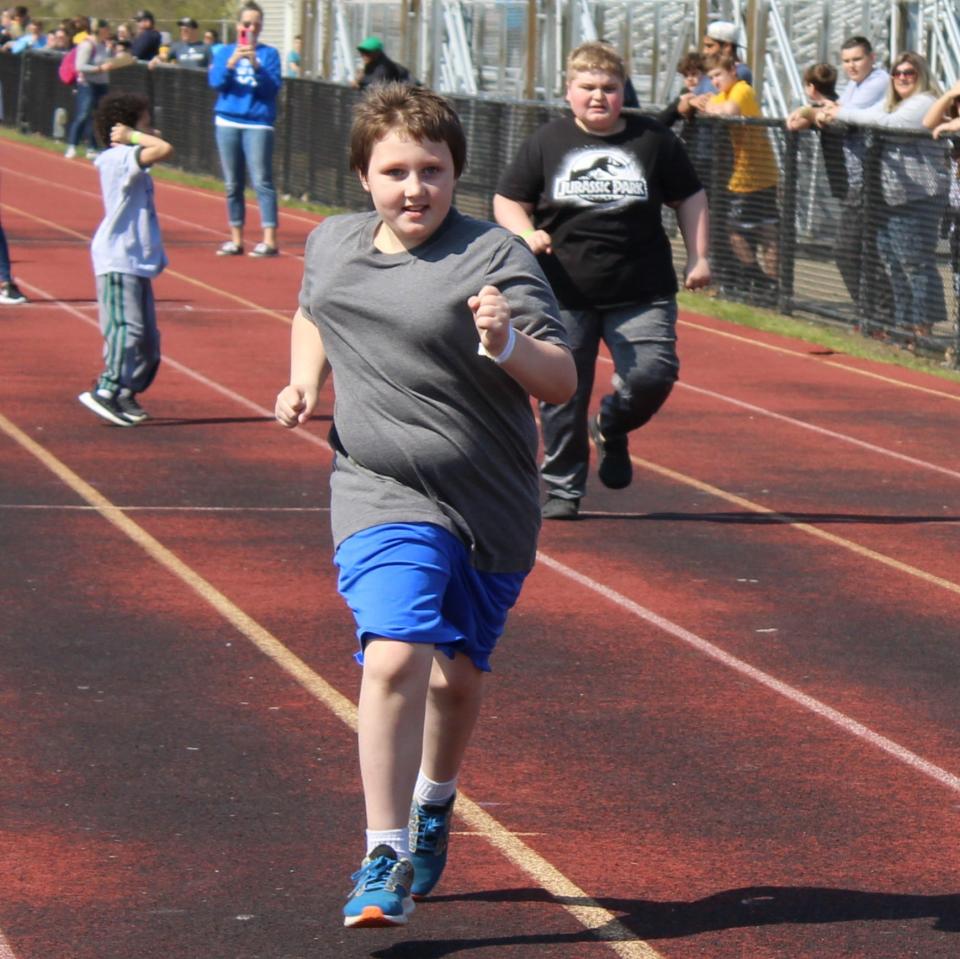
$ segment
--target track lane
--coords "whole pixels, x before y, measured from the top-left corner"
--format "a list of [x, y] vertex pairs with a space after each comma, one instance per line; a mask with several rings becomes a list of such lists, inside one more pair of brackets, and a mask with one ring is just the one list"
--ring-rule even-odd
[[[551, 603], [555, 602], [552, 595], [552, 589], [551, 593], [546, 596], [544, 602], [544, 608], [549, 609]], [[670, 830], [666, 829], [663, 837], [664, 843], [664, 849], [669, 845], [669, 836]], [[698, 599], [695, 593], [693, 596], [688, 599], [688, 601], [691, 605], [695, 605]], [[199, 491], [201, 485], [200, 478], [196, 478], [191, 480], [191, 484], [195, 483]], [[585, 562], [594, 563], [596, 562], [595, 557], [587, 556], [585, 558]], [[721, 714], [717, 721], [722, 722], [726, 722], [725, 716], [721, 710]], [[691, 737], [691, 749], [693, 749], [693, 745], [696, 741], [696, 737]], [[522, 688], [518, 688], [517, 691], [518, 698], [523, 692]], [[796, 953], [785, 952], [779, 954], [786, 955], [792, 955]], [[242, 542], [242, 534], [237, 537], [238, 542]], [[758, 952], [748, 953], [751, 955], [759, 955], [763, 954]], [[719, 955], [719, 953], [710, 952], [706, 954], [715, 955]], [[641, 557], [640, 563], [638, 565], [644, 561], [646, 557]], [[255, 489], [255, 483], [249, 489]], [[818, 954], [830, 954], [828, 950], [828, 952], [820, 953]], [[587, 619], [588, 623], [590, 621], [590, 617], [588, 615]], [[106, 432], [120, 432], [118, 431], [111, 431], [107, 430]], [[579, 955], [579, 953], [574, 952], [573, 955]], [[416, 953], [409, 953], [412, 955], [419, 955]], [[202, 539], [197, 541], [202, 543]], [[525, 944], [529, 946], [530, 942]], [[582, 530], [580, 535], [583, 535]], [[133, 432], [132, 430], [127, 432]], [[570, 954], [569, 952], [565, 954]], [[538, 616], [540, 615], [538, 612]], [[929, 953], [932, 955], [933, 953]], [[159, 393], [158, 396], [159, 399]]]

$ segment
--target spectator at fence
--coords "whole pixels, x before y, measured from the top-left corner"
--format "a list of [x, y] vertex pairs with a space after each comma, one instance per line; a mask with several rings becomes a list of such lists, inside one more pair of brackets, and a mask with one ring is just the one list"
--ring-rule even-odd
[[302, 76], [302, 36], [298, 35], [293, 38], [292, 44], [292, 48], [288, 51], [285, 62], [286, 66], [285, 75], [288, 78], [298, 78]]
[[960, 332], [960, 138], [960, 82], [957, 82], [931, 106], [923, 120], [925, 126], [932, 131], [933, 138], [938, 139], [953, 134], [950, 150], [950, 180], [948, 198], [948, 208], [943, 220], [943, 231], [949, 244], [954, 300], [954, 329]]
[[118, 93], [105, 97], [96, 114], [97, 132], [105, 151], [96, 159], [105, 213], [90, 246], [96, 280], [100, 327], [104, 338], [104, 368], [92, 389], [79, 395], [78, 400], [92, 412], [114, 425], [131, 427], [148, 418], [136, 397], [151, 385], [160, 363], [160, 341], [151, 281], [168, 265], [155, 207], [150, 166], [169, 158], [173, 148], [151, 130], [149, 100], [140, 94]]
[[11, 305], [25, 303], [27, 299], [17, 286], [12, 277], [9, 250], [4, 230], [0, 222], [0, 304]]
[[134, 18], [137, 24], [137, 32], [132, 41], [131, 50], [132, 55], [138, 60], [148, 62], [158, 56], [162, 40], [162, 35], [155, 27], [155, 18], [150, 10], [141, 10], [136, 13]]
[[141, 61], [149, 62], [159, 55], [164, 41], [164, 35], [156, 29], [154, 16], [150, 10], [140, 10], [133, 17], [136, 27], [132, 37], [128, 37], [130, 44], [130, 51], [134, 58]]
[[[786, 120], [787, 129], [795, 131], [807, 130], [815, 127], [819, 109], [828, 104], [835, 104], [839, 98], [836, 89], [838, 73], [833, 64], [819, 63], [806, 68], [803, 75], [807, 103], [793, 111]], [[841, 136], [828, 127], [821, 130], [820, 145], [830, 192], [833, 197], [841, 201], [845, 200], [849, 190]]]
[[892, 69], [884, 102], [864, 109], [842, 105], [824, 107], [822, 112], [825, 122], [837, 121], [885, 128], [886, 133], [881, 152], [881, 188], [884, 204], [877, 234], [878, 252], [891, 285], [894, 325], [901, 332], [928, 332], [933, 325], [947, 319], [943, 287], [936, 265], [935, 253], [940, 220], [946, 204], [947, 178], [943, 149], [929, 140], [897, 138], [894, 131], [925, 130], [923, 119], [937, 100], [940, 91], [931, 76], [927, 61], [919, 54], [908, 51], [899, 55]]
[[263, 21], [263, 9], [253, 0], [246, 0], [238, 12], [238, 43], [221, 45], [217, 51], [209, 72], [209, 85], [219, 93], [215, 108], [216, 139], [225, 181], [231, 239], [219, 246], [218, 256], [242, 255], [245, 217], [244, 187], [247, 170], [258, 200], [263, 238], [248, 254], [255, 257], [275, 256], [277, 252], [277, 198], [272, 169], [277, 97], [282, 85], [280, 57], [275, 48], [259, 42]]
[[410, 72], [403, 66], [396, 63], [386, 55], [382, 39], [375, 36], [368, 36], [356, 47], [364, 64], [357, 73], [353, 85], [363, 91], [373, 85], [394, 82], [406, 83], [411, 81]]
[[709, 165], [712, 142], [708, 131], [697, 127], [694, 121], [697, 115], [696, 102], [697, 95], [696, 91], [705, 76], [705, 60], [702, 54], [694, 51], [684, 55], [677, 64], [677, 72], [683, 79], [684, 92], [678, 95], [656, 118], [669, 127], [680, 123], [678, 134], [685, 144], [688, 154], [699, 174]]
[[[625, 73], [624, 62], [610, 45], [590, 41], [573, 50], [567, 61], [567, 99], [573, 113], [548, 123], [528, 137], [498, 183], [493, 207], [497, 222], [524, 238], [538, 258], [557, 295], [580, 381], [574, 398], [561, 405], [541, 404], [545, 454], [542, 471], [548, 494], [542, 516], [557, 520], [576, 520], [587, 485], [590, 438], [597, 445], [600, 480], [609, 488], [623, 488], [633, 480], [627, 435], [647, 423], [667, 400], [680, 369], [676, 351], [677, 283], [670, 244], [662, 224], [662, 205], [674, 207], [686, 247], [685, 286], [692, 289], [709, 284], [707, 197], [680, 140], [653, 118], [621, 114]], [[613, 392], [602, 398], [599, 415], [587, 419], [600, 340], [606, 343], [614, 360]]]
[[[710, 23], [702, 40], [701, 50], [705, 58], [713, 58], [721, 56], [729, 57], [735, 62], [737, 78], [752, 85], [753, 78], [751, 69], [739, 60], [739, 30], [733, 22], [717, 20]], [[709, 76], [703, 75], [694, 93], [713, 95], [714, 88]]]
[[[844, 133], [842, 142], [847, 178], [847, 192], [842, 201], [837, 225], [834, 252], [835, 260], [845, 286], [862, 319], [866, 320], [869, 315], [888, 312], [891, 296], [886, 274], [876, 268], [876, 224], [865, 215], [864, 160], [866, 141], [862, 133], [854, 129]], [[841, 47], [841, 64], [848, 81], [840, 93], [837, 103], [841, 108], [868, 109], [880, 103], [886, 95], [890, 80], [888, 72], [876, 65], [876, 57], [869, 39], [856, 35], [845, 40]], [[832, 111], [817, 108], [814, 120], [819, 127], [825, 128], [832, 118]]]
[[46, 37], [43, 31], [42, 22], [31, 20], [26, 26], [23, 33], [18, 39], [8, 41], [2, 48], [14, 54], [20, 54], [29, 49], [40, 50], [46, 45]]
[[30, 22], [29, 9], [25, 6], [19, 5], [12, 8], [9, 24], [7, 30], [9, 39], [15, 40], [21, 38], [26, 31], [27, 26]]
[[111, 47], [112, 33], [109, 23], [104, 20], [95, 20], [92, 25], [95, 32], [93, 36], [89, 36], [79, 44], [76, 56], [76, 67], [77, 71], [75, 115], [68, 132], [66, 158], [75, 158], [77, 147], [83, 139], [87, 138], [88, 146], [86, 156], [92, 159], [98, 153], [93, 121], [94, 111], [108, 91], [109, 71], [127, 65], [129, 58], [115, 58]]
[[[731, 248], [741, 268], [733, 284], [744, 284], [738, 292], [761, 305], [774, 306], [779, 282], [779, 260], [777, 187], [779, 178], [777, 162], [766, 129], [760, 126], [738, 124], [729, 130], [733, 154], [733, 168], [727, 187], [730, 197], [727, 223]], [[737, 77], [735, 61], [727, 56], [707, 59], [707, 70], [716, 91], [708, 100], [697, 103], [706, 114], [724, 118], [758, 118], [761, 114], [759, 103], [751, 85]]]
[[73, 28], [72, 41], [75, 46], [87, 39], [91, 36], [90, 32], [92, 24], [90, 18], [82, 16], [77, 16], [72, 19]]
[[170, 45], [169, 54], [169, 62], [178, 66], [196, 69], [207, 69], [210, 65], [212, 57], [210, 47], [200, 38], [197, 20], [190, 17], [185, 17], [178, 20], [179, 39]]
[[72, 46], [70, 35], [61, 25], [47, 35], [47, 42], [42, 49], [44, 53], [53, 54], [65, 54]]
[[704, 72], [705, 62], [704, 56], [694, 50], [684, 55], [678, 62], [676, 71], [682, 78], [684, 92], [680, 93], [656, 118], [667, 126], [671, 126], [680, 121], [690, 121], [695, 115], [694, 101], [697, 95], [696, 90], [704, 78], [709, 79]]
[[216, 54], [217, 50], [222, 46], [219, 39], [219, 34], [217, 30], [211, 28], [206, 30], [203, 35], [203, 41], [210, 48], [211, 60], [211, 64]]
[[132, 45], [133, 39], [133, 33], [128, 23], [124, 21], [122, 21], [116, 25], [115, 32], [115, 40], [119, 43], [124, 43]]

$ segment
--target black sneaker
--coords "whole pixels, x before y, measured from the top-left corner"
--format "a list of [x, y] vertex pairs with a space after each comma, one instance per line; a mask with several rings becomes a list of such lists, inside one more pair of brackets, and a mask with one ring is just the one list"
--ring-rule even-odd
[[549, 496], [542, 507], [542, 518], [552, 520], [578, 520], [580, 498], [564, 498], [557, 496]]
[[128, 419], [119, 405], [115, 395], [108, 393], [104, 394], [95, 388], [80, 394], [78, 398], [81, 403], [100, 417], [117, 426], [128, 427], [136, 425], [134, 421]]
[[149, 418], [149, 414], [141, 407], [133, 393], [128, 393], [121, 391], [116, 397], [116, 403], [125, 418], [134, 423], [139, 423]]
[[632, 463], [629, 456], [627, 435], [615, 438], [605, 438], [600, 430], [599, 415], [591, 420], [589, 426], [590, 436], [596, 447], [598, 455], [598, 474], [602, 483], [610, 489], [619, 489], [627, 487], [632, 481]]
[[27, 302], [27, 298], [19, 289], [14, 282], [8, 281], [0, 285], [0, 303], [9, 304], [18, 304]]

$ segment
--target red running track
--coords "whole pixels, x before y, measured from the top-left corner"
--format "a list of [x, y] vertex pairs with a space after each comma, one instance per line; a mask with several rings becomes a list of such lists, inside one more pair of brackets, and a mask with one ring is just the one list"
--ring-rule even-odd
[[690, 314], [681, 319], [682, 382], [661, 414], [632, 441], [637, 477], [628, 491], [610, 492], [593, 482], [583, 523], [546, 525], [538, 563], [497, 655], [484, 716], [462, 780], [463, 798], [448, 875], [403, 931], [343, 931], [338, 914], [361, 851], [361, 806], [352, 728], [357, 681], [350, 619], [335, 592], [330, 556], [324, 415], [300, 434], [272, 423], [272, 399], [287, 375], [289, 317], [296, 302], [308, 214], [283, 214], [278, 261], [225, 260], [212, 255], [224, 232], [223, 198], [158, 182], [157, 197], [172, 267], [156, 284], [166, 360], [146, 400], [156, 419], [132, 431], [100, 426], [74, 399], [97, 374], [100, 344], [87, 246], [101, 210], [90, 166], [2, 142], [0, 204], [19, 280], [34, 302], [0, 312], [0, 673], [3, 677], [0, 749], [0, 959], [281, 959], [285, 957], [640, 957], [732, 959], [956, 957], [960, 916], [954, 845], [960, 807], [960, 721], [957, 569], [960, 387]]

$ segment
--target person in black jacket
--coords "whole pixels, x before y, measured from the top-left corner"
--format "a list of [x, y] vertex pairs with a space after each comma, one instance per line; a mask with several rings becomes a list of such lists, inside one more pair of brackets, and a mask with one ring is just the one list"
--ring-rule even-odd
[[353, 85], [362, 90], [374, 85], [393, 82], [406, 83], [411, 82], [411, 76], [407, 69], [391, 60], [385, 53], [383, 42], [378, 36], [368, 36], [358, 45], [357, 49], [361, 56], [364, 65], [357, 73]]
[[138, 26], [138, 30], [131, 47], [130, 52], [137, 59], [143, 61], [150, 61], [158, 56], [162, 38], [160, 32], [155, 29], [155, 22], [153, 14], [147, 10], [140, 10], [135, 16]]

